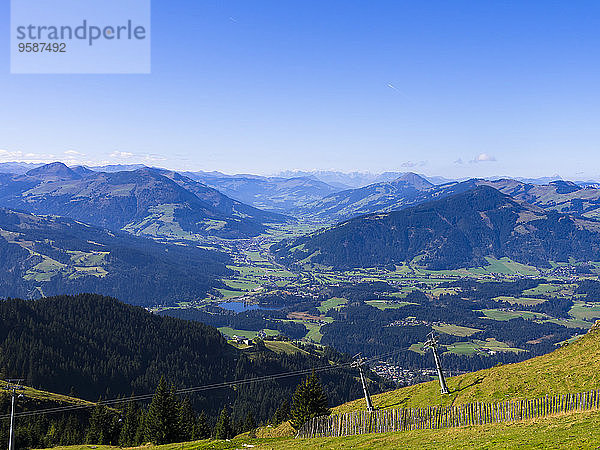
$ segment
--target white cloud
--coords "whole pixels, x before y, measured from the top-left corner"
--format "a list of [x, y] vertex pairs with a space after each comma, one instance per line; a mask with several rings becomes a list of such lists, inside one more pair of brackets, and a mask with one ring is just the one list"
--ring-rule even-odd
[[4, 149], [0, 149], [0, 158], [20, 158], [23, 156], [22, 152], [18, 151], [13, 152], [9, 152], [9, 151]]
[[423, 167], [427, 165], [427, 161], [420, 161], [416, 162], [410, 161], [408, 161], [401, 164], [401, 167], [406, 168]]
[[475, 163], [480, 162], [491, 162], [496, 161], [496, 158], [494, 156], [487, 153], [480, 153], [480, 154], [476, 156], [474, 160], [471, 161]]
[[130, 152], [115, 151], [108, 155], [112, 158], [117, 158], [126, 159], [130, 158], [134, 156], [134, 154]]
[[64, 152], [65, 155], [72, 156], [85, 156], [85, 154], [74, 150], [68, 150]]
[[149, 155], [145, 155], [143, 159], [147, 162], [155, 162], [164, 161], [167, 159], [159, 155], [153, 154], [147, 154]]
[[56, 160], [56, 155], [52, 154], [26, 153], [19, 150], [15, 151], [9, 151], [5, 149], [0, 149], [0, 162], [10, 162], [15, 161], [22, 162], [39, 163], [43, 163], [50, 162]]

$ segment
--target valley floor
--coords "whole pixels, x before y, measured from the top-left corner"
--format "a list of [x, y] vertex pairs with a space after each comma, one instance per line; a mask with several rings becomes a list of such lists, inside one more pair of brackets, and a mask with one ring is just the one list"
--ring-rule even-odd
[[[600, 444], [600, 411], [588, 411], [561, 415], [549, 418], [512, 423], [467, 427], [439, 430], [419, 430], [408, 432], [373, 434], [340, 438], [321, 438], [296, 440], [292, 438], [264, 439], [237, 438], [230, 441], [201, 441], [183, 444], [175, 444], [153, 447], [142, 447], [149, 450], [154, 449], [158, 450], [233, 449], [252, 448], [257, 449], [328, 449], [351, 448], [386, 449], [410, 448], [421, 449], [453, 449], [476, 448], [486, 449], [507, 448], [541, 448], [580, 449], [597, 448]], [[65, 447], [61, 450], [82, 450], [87, 449], [108, 450], [114, 447], [95, 446], [85, 446]]]

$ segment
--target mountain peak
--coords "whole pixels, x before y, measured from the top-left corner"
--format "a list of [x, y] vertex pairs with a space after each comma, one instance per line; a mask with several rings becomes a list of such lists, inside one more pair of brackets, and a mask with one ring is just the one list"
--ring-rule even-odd
[[61, 162], [53, 162], [28, 171], [25, 175], [32, 177], [49, 177], [53, 179], [77, 179], [81, 177], [80, 175]]
[[556, 180], [548, 184], [555, 187], [558, 194], [567, 194], [578, 191], [581, 187], [574, 183], [570, 181]]
[[407, 172], [395, 180], [398, 181], [402, 181], [407, 183], [411, 185], [417, 189], [422, 190], [427, 189], [434, 186], [434, 185], [420, 175], [413, 172]]

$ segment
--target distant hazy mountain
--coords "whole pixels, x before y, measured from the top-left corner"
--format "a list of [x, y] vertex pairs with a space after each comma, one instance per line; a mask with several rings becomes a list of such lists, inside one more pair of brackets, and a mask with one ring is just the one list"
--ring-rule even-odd
[[522, 182], [528, 184], [541, 185], [545, 185], [556, 181], [560, 181], [564, 180], [560, 177], [561, 176], [557, 174], [549, 177], [529, 178], [515, 177], [514, 179]]
[[489, 185], [518, 200], [547, 209], [561, 212], [574, 214], [590, 218], [600, 218], [600, 189], [591, 186], [583, 187], [572, 182], [559, 180], [560, 181], [553, 181], [546, 185], [541, 185], [529, 184], [509, 179], [492, 181], [477, 180], [477, 185]]
[[454, 182], [458, 181], [456, 179], [452, 179], [440, 176], [422, 176], [431, 183], [435, 185], [441, 185]]
[[525, 202], [545, 209], [578, 215], [589, 218], [600, 218], [600, 190], [593, 184], [583, 186], [567, 181], [557, 180], [545, 185], [526, 183], [512, 179], [497, 179], [493, 180], [475, 179], [438, 185], [434, 185], [423, 177], [409, 173], [392, 182], [378, 183], [361, 188], [341, 191], [308, 204], [296, 211], [297, 214], [321, 220], [339, 221], [369, 213], [394, 211], [469, 190], [477, 186], [487, 185], [495, 188], [519, 201]]
[[356, 218], [339, 224], [329, 229], [299, 238], [291, 242], [283, 242], [273, 247], [273, 252], [287, 264], [307, 262], [342, 268], [381, 266], [419, 259], [419, 264], [432, 269], [448, 269], [480, 265], [486, 256], [509, 257], [518, 262], [548, 267], [548, 261], [566, 261], [570, 257], [580, 261], [596, 260], [600, 259], [600, 223], [523, 204], [488, 186], [479, 186], [468, 191], [394, 212], [373, 214]]
[[276, 223], [286, 221], [286, 217], [278, 214], [259, 209], [224, 195], [221, 191], [173, 171], [158, 169], [149, 169], [157, 172], [173, 181], [183, 188], [210, 205], [218, 212], [227, 217], [231, 217], [241, 219], [251, 219], [260, 223]]
[[[356, 188], [364, 187], [371, 184], [390, 182], [401, 177], [408, 172], [398, 172], [392, 171], [380, 173], [360, 172], [352, 172], [348, 173], [337, 171], [283, 171], [276, 175], [284, 178], [305, 177], [309, 177], [317, 179], [337, 188], [339, 190], [346, 190]], [[418, 175], [436, 185], [443, 184], [456, 181], [452, 179], [440, 176], [430, 176]]]
[[262, 211], [229, 198], [215, 190], [175, 173], [147, 168], [112, 173], [87, 171], [82, 168], [72, 169], [58, 162], [34, 169], [23, 175], [0, 177], [0, 206], [8, 207], [38, 214], [53, 214], [67, 217], [114, 230], [124, 230], [133, 234], [167, 238], [184, 238], [196, 235], [213, 235], [221, 237], [236, 238], [255, 236], [266, 230], [266, 223], [286, 221], [284, 216]]
[[47, 216], [42, 217], [0, 208], [0, 298], [12, 297], [37, 298], [46, 295], [91, 292], [117, 296], [127, 302], [142, 305], [166, 304], [184, 300], [202, 299], [211, 288], [222, 286], [218, 279], [230, 273], [225, 264], [230, 261], [225, 254], [205, 250], [192, 246], [160, 244], [152, 240], [135, 237], [124, 233], [115, 233], [66, 218]]
[[284, 178], [278, 177], [264, 177], [248, 175], [225, 175], [214, 173], [187, 173], [189, 177], [194, 179], [214, 188], [232, 198], [261, 209], [283, 213], [287, 213], [308, 203], [312, 202], [339, 190], [328, 184], [311, 177]]
[[30, 170], [43, 165], [43, 164], [28, 163], [18, 162], [5, 162], [0, 164], [0, 173], [23, 174]]
[[409, 172], [392, 181], [377, 183], [360, 188], [341, 191], [327, 196], [322, 199], [306, 205], [297, 212], [319, 219], [338, 221], [377, 211], [391, 211], [422, 202], [430, 199], [435, 189], [434, 185], [419, 175]]
[[288, 171], [281, 172], [276, 176], [286, 178], [311, 177], [326, 183], [339, 189], [345, 189], [362, 187], [373, 183], [392, 180], [402, 175], [402, 173], [388, 172], [385, 174], [375, 174], [367, 172], [352, 172], [348, 173], [336, 171]]
[[111, 164], [113, 165], [91, 166], [87, 168], [97, 172], [109, 172], [132, 171], [148, 167], [142, 164], [131, 164], [127, 165], [121, 164]]

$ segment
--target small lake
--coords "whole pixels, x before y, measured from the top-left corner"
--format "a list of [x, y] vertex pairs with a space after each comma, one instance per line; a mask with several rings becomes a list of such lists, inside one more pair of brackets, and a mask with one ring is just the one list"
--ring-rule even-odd
[[235, 312], [235, 313], [239, 313], [252, 310], [270, 310], [281, 309], [276, 307], [268, 307], [255, 304], [251, 304], [242, 302], [235, 302], [232, 301], [228, 302], [224, 302], [217, 305], [224, 309]]

